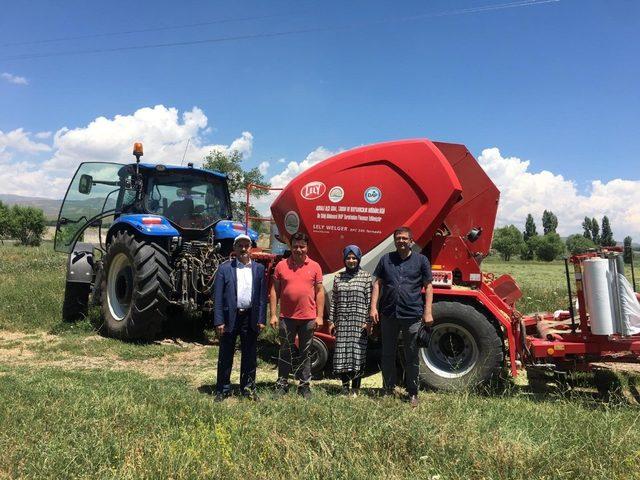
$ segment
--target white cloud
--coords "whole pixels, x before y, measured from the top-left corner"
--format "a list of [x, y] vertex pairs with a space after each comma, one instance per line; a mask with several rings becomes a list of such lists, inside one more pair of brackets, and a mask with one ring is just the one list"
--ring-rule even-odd
[[[340, 152], [333, 152], [321, 146], [310, 152], [300, 163], [293, 161], [289, 162], [284, 170], [270, 178], [269, 181], [272, 187], [279, 188], [285, 187], [289, 182], [299, 174], [304, 171], [323, 160]], [[269, 216], [270, 214], [269, 208], [271, 204], [275, 199], [280, 191], [273, 191], [268, 194], [252, 202], [252, 204], [262, 215]]]
[[[88, 161], [100, 161], [128, 163], [134, 160], [131, 154], [133, 142], [143, 142], [145, 153], [141, 161], [152, 163], [180, 164], [185, 154], [185, 161], [200, 165], [204, 157], [213, 150], [227, 152], [238, 149], [246, 159], [252, 154], [253, 136], [250, 132], [244, 132], [229, 144], [211, 144], [205, 138], [208, 127], [208, 119], [202, 110], [196, 107], [179, 115], [178, 109], [158, 105], [139, 109], [131, 115], [117, 115], [112, 118], [98, 117], [86, 126], [71, 129], [66, 127], [60, 128], [53, 136], [53, 147], [31, 141], [28, 132], [18, 129], [6, 134], [0, 133], [0, 160], [7, 157], [7, 148], [33, 153], [53, 150], [53, 155], [39, 165], [25, 163], [22, 170], [12, 170], [14, 177], [2, 176], [0, 186], [2, 193], [23, 194], [34, 178], [48, 187], [46, 192], [29, 192], [30, 195], [40, 195], [52, 198], [61, 198], [70, 177], [80, 163]], [[48, 137], [47, 132], [42, 132], [35, 137], [42, 138]]]
[[277, 162], [280, 163], [284, 163], [287, 161], [283, 158], [280, 159], [279, 158]]
[[270, 164], [268, 161], [264, 161], [259, 164], [258, 169], [261, 174], [264, 175], [266, 174], [269, 168]]
[[42, 131], [44, 132], [39, 132], [35, 134], [35, 137], [39, 139], [46, 139], [51, 137], [52, 136], [52, 132], [48, 131]]
[[29, 81], [24, 77], [15, 75], [5, 72], [1, 74], [0, 73], [0, 78], [1, 78], [9, 83], [15, 84], [18, 85], [28, 85]]
[[7, 153], [11, 150], [26, 153], [32, 153], [43, 152], [51, 150], [51, 147], [47, 144], [36, 142], [30, 139], [31, 133], [25, 131], [21, 128], [19, 128], [5, 133], [0, 130], [0, 154]]
[[545, 209], [553, 211], [559, 219], [558, 233], [564, 236], [574, 233], [581, 233], [581, 224], [585, 216], [595, 217], [599, 220], [606, 214], [610, 219], [615, 238], [620, 241], [627, 235], [640, 238], [640, 181], [617, 179], [604, 183], [599, 180], [592, 181], [589, 189], [584, 195], [579, 192], [574, 182], [548, 171], [529, 172], [530, 162], [516, 157], [503, 157], [498, 148], [489, 148], [482, 151], [478, 161], [497, 186], [501, 193], [497, 222], [498, 226], [513, 224], [522, 228], [528, 212], [532, 214], [541, 232], [541, 216]]

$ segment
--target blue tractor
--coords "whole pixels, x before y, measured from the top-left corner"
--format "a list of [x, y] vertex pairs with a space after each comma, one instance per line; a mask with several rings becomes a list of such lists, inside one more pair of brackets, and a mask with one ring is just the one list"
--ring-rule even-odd
[[259, 234], [233, 219], [226, 175], [204, 169], [139, 163], [143, 145], [135, 144], [136, 163], [127, 165], [103, 162], [88, 162], [80, 164], [69, 186], [59, 213], [55, 241], [55, 249], [69, 254], [63, 310], [63, 320], [74, 321], [86, 315], [89, 304], [101, 306], [103, 321], [101, 329], [106, 335], [127, 340], [150, 340], [158, 336], [171, 320], [194, 316], [209, 319], [213, 308], [212, 287], [217, 267], [231, 252], [234, 238], [247, 232], [255, 246]]

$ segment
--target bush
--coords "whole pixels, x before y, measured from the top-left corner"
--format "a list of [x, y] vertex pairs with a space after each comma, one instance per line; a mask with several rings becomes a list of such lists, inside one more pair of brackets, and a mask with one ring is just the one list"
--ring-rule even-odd
[[591, 240], [585, 237], [581, 234], [575, 234], [569, 236], [566, 241], [566, 246], [568, 251], [573, 255], [585, 253], [587, 250], [592, 249], [596, 247], [595, 243]]
[[14, 205], [10, 212], [9, 228], [11, 237], [19, 240], [22, 245], [31, 246], [37, 246], [41, 243], [46, 227], [45, 223], [46, 221], [43, 210], [32, 207], [23, 207], [18, 205]]
[[10, 213], [10, 209], [0, 200], [0, 239], [10, 236], [10, 220], [11, 216]]
[[495, 248], [500, 254], [505, 261], [509, 261], [512, 255], [520, 252], [524, 244], [522, 233], [513, 225], [509, 225], [495, 230], [492, 248]]
[[546, 261], [552, 261], [565, 253], [565, 246], [560, 237], [557, 233], [548, 233], [537, 240], [536, 251], [536, 255], [539, 260]]

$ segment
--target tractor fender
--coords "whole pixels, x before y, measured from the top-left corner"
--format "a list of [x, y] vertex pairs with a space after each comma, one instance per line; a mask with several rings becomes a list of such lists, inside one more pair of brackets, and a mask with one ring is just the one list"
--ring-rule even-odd
[[116, 232], [123, 230], [129, 231], [135, 235], [142, 235], [148, 237], [173, 237], [181, 235], [179, 231], [173, 227], [167, 219], [161, 216], [144, 214], [128, 214], [120, 216], [114, 221], [107, 234], [106, 243], [107, 245], [111, 243], [111, 239]]
[[81, 243], [79, 242], [75, 244], [72, 252], [68, 256], [66, 282], [81, 283], [92, 283], [94, 278], [93, 261], [93, 244], [89, 243]]
[[254, 229], [247, 229], [245, 224], [241, 222], [237, 222], [229, 220], [220, 220], [215, 226], [214, 232], [216, 240], [234, 239], [236, 237], [241, 234], [248, 234], [248, 235], [253, 243], [257, 243], [259, 235]]

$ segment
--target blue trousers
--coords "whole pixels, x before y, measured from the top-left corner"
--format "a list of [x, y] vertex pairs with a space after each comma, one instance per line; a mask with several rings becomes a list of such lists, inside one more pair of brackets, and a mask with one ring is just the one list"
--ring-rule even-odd
[[220, 340], [220, 346], [218, 358], [216, 391], [219, 393], [228, 394], [231, 392], [231, 383], [230, 379], [237, 338], [240, 337], [241, 351], [241, 362], [240, 387], [242, 392], [255, 390], [255, 384], [257, 360], [257, 340], [258, 332], [254, 331], [249, 324], [250, 318], [250, 312], [246, 312], [237, 316], [233, 331], [225, 332]]

